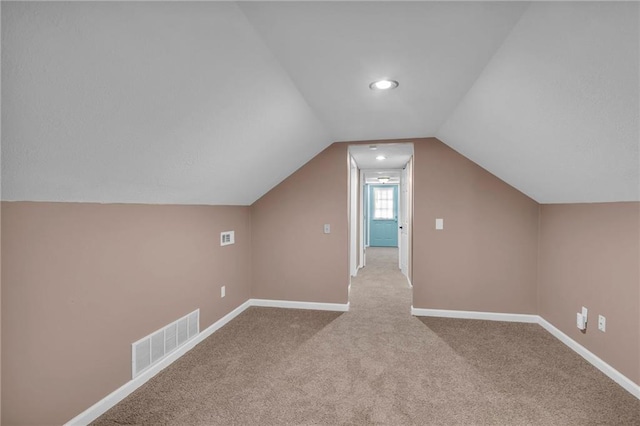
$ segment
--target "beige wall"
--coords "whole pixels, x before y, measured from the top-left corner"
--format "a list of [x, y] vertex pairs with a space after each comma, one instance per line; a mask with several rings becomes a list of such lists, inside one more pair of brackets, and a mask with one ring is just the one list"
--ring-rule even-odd
[[[539, 301], [539, 314], [559, 329], [635, 382], [640, 384], [640, 223], [640, 203], [541, 205]], [[584, 306], [589, 309], [589, 319], [586, 333], [582, 333], [575, 325], [576, 314]], [[606, 332], [599, 332], [597, 324], [599, 314], [605, 315], [607, 322]]]
[[[2, 424], [60, 424], [72, 418], [131, 379], [131, 343], [197, 308], [201, 310], [201, 330], [207, 327], [250, 297], [250, 213], [248, 207], [181, 206], [55, 203], [2, 202], [2, 329], [3, 365]], [[219, 232], [235, 229], [236, 245], [219, 247]], [[220, 299], [220, 287], [226, 284], [226, 298]]]
[[[414, 178], [413, 283], [414, 287], [413, 304], [416, 308], [446, 309], [529, 314], [536, 314], [537, 247], [538, 229], [538, 204], [534, 201], [434, 138], [414, 140]], [[444, 218], [444, 231], [435, 231], [435, 218]]]
[[[422, 139], [375, 141], [381, 143], [414, 142], [413, 185], [414, 189], [412, 281], [414, 285], [414, 306], [418, 308], [473, 310], [496, 312], [536, 313], [538, 204], [480, 167], [433, 138]], [[348, 264], [348, 159], [347, 148], [352, 142], [332, 145], [252, 205], [253, 263], [252, 297], [260, 298], [343, 303], [347, 302]], [[436, 232], [433, 226], [436, 216], [445, 218], [445, 231]], [[322, 223], [332, 223], [332, 235], [323, 235]]]
[[[262, 197], [251, 206], [252, 218], [253, 275], [252, 286], [252, 298], [335, 303], [348, 303], [349, 268], [348, 257], [348, 153], [346, 144], [333, 144], [318, 155]], [[323, 234], [323, 226], [326, 222], [331, 225], [331, 234]]]
[[[2, 203], [1, 333], [2, 348], [2, 424], [64, 423], [129, 380], [131, 372], [130, 343], [199, 307], [202, 330], [251, 297], [314, 302], [346, 303], [349, 278], [348, 249], [348, 144], [336, 142], [249, 207], [126, 205], [55, 203]], [[414, 142], [412, 272], [414, 307], [539, 314], [634, 381], [640, 382], [640, 306], [639, 269], [640, 203], [541, 206], [437, 140], [429, 139], [375, 141], [379, 143]], [[574, 326], [575, 314], [582, 305], [591, 308], [588, 333], [582, 335]], [[219, 232], [235, 229], [236, 246], [219, 247]], [[597, 332], [597, 314], [607, 315], [607, 333]], [[438, 216], [445, 219], [445, 230], [435, 232], [434, 221]], [[227, 285], [227, 298], [219, 298], [222, 284]], [[331, 223], [331, 234], [323, 234], [323, 223]]]
[[[1, 248], [2, 246], [1, 241], [2, 229], [0, 224], [0, 424], [2, 423], [2, 391], [1, 393], [2, 388], [1, 384], [2, 384], [1, 368], [2, 364], [2, 356], [1, 358], [2, 350], [2, 320], [1, 322], [2, 316], [2, 312], [1, 308], [2, 304], [2, 278], [1, 280], [2, 274], [2, 261]], [[2, 209], [0, 207], [0, 223], [1, 225], [1, 213]]]

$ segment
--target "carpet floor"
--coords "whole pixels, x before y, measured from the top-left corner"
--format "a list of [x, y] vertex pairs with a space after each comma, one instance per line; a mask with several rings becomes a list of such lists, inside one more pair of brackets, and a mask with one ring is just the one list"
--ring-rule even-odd
[[536, 324], [411, 317], [411, 290], [397, 266], [397, 249], [369, 248], [367, 254], [367, 265], [352, 282], [349, 313], [251, 307], [190, 351], [95, 421], [94, 425], [164, 424], [181, 425], [581, 425], [640, 425], [640, 402]]

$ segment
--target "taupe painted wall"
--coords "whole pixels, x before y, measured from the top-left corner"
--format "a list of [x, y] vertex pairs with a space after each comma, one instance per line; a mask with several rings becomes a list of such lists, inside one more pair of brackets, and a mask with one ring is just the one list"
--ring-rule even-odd
[[[418, 308], [473, 310], [496, 312], [536, 313], [537, 248], [538, 240], [538, 204], [529, 198], [434, 138], [423, 139], [375, 141], [379, 143], [415, 142], [413, 182], [414, 189], [412, 281], [414, 285], [414, 306]], [[348, 264], [348, 157], [347, 150], [349, 143], [337, 143], [332, 145], [252, 205], [253, 261], [252, 297], [260, 298], [343, 303], [347, 302]], [[436, 232], [433, 227], [436, 216], [445, 218], [445, 230]], [[322, 223], [332, 223], [332, 235], [323, 235]]]
[[[534, 201], [434, 138], [414, 140], [414, 174], [413, 285], [413, 307], [420, 308], [462, 310], [530, 314], [536, 314], [538, 215], [538, 204]], [[444, 230], [435, 231], [435, 218], [444, 218]]]
[[[252, 218], [252, 244], [253, 250], [252, 297], [268, 299], [336, 303], [347, 303], [349, 278], [348, 245], [348, 175], [349, 171], [347, 145], [336, 143], [327, 148], [257, 201], [251, 206]], [[326, 222], [331, 225], [331, 234], [323, 234], [323, 226]]]
[[[2, 424], [64, 423], [130, 379], [130, 343], [200, 306], [202, 330], [251, 297], [316, 302], [346, 303], [349, 278], [348, 248], [348, 143], [334, 143], [250, 207], [124, 205], [56, 203], [2, 203], [1, 323], [2, 327]], [[639, 203], [541, 206], [433, 138], [385, 142], [414, 142], [413, 181], [413, 261], [414, 307], [426, 308], [539, 314], [634, 381], [640, 382], [640, 341]], [[590, 307], [590, 328], [584, 336], [574, 328], [575, 313], [582, 305]], [[219, 232], [235, 229], [236, 246], [219, 247]], [[597, 332], [597, 313], [607, 315], [608, 333]], [[445, 218], [445, 230], [434, 231], [435, 217]], [[322, 233], [323, 223], [331, 223], [331, 235]], [[225, 300], [219, 297], [222, 284], [228, 286]]]
[[0, 425], [2, 422], [2, 385], [1, 387], [2, 382], [2, 378], [1, 374], [2, 368], [2, 356], [1, 358], [2, 350], [2, 312], [1, 308], [2, 304], [2, 296], [1, 298], [2, 292], [2, 261], [1, 246], [2, 248], [1, 239], [2, 232], [1, 219], [1, 212], [2, 210], [0, 206]]
[[[581, 344], [629, 378], [640, 385], [640, 203], [608, 203], [596, 204], [541, 205], [539, 300], [539, 314], [574, 340]], [[576, 314], [584, 305], [589, 309], [589, 319], [586, 334], [579, 331], [575, 325]], [[600, 332], [597, 327], [599, 313], [606, 317], [606, 332]]]
[[[2, 202], [2, 328], [3, 366], [2, 421], [3, 425], [24, 424], [63, 424], [131, 379], [131, 343], [197, 308], [201, 310], [201, 330], [207, 327], [250, 297], [251, 228], [249, 207], [182, 206], [54, 203]], [[236, 245], [223, 247], [219, 245], [220, 231], [235, 230]], [[220, 299], [220, 285], [226, 285], [226, 298]]]

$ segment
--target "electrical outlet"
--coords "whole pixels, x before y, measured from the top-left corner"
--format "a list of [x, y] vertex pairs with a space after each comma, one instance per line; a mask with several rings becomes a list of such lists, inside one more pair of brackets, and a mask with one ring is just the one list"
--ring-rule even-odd
[[606, 330], [606, 319], [603, 315], [599, 315], [598, 318], [598, 329], [603, 332], [607, 331]]
[[326, 234], [330, 234], [331, 231], [330, 224], [324, 224], [323, 228], [323, 232]]
[[223, 286], [221, 288], [221, 298], [224, 298], [226, 293], [226, 288], [227, 287]]

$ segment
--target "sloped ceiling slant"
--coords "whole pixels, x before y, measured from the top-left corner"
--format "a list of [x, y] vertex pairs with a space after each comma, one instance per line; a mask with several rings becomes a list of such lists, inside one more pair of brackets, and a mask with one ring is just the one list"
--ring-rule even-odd
[[[335, 140], [389, 139], [434, 136], [528, 195], [542, 203], [625, 201], [640, 200], [639, 4], [635, 2], [567, 3], [473, 2], [268, 2], [250, 3], [182, 2], [2, 2], [2, 199], [7, 200], [203, 204], [250, 204]], [[388, 76], [400, 81], [400, 88], [383, 94], [368, 90], [369, 81]]]
[[639, 4], [635, 2], [574, 3], [556, 2], [532, 3], [486, 68], [452, 114], [435, 134], [439, 139], [540, 203], [640, 201], [640, 135]]
[[[432, 136], [473, 83], [528, 5], [520, 2], [388, 2], [241, 2], [240, 7], [294, 81], [311, 106], [339, 141], [407, 138]], [[393, 78], [401, 83], [397, 89], [387, 92], [376, 92], [369, 89], [369, 83], [382, 78]]]
[[96, 2], [2, 3], [2, 196], [4, 200], [244, 205], [250, 204], [332, 142], [331, 138], [288, 76], [234, 3], [186, 2]]

